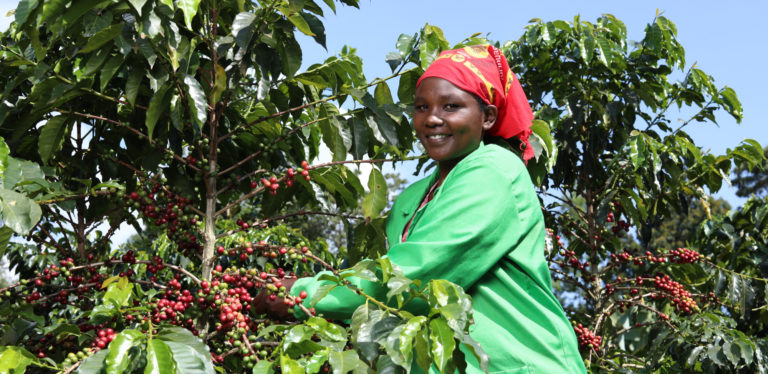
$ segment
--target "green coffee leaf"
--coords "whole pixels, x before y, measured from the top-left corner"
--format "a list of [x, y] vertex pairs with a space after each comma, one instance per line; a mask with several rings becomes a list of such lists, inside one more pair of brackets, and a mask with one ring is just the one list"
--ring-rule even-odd
[[144, 371], [144, 374], [155, 374], [176, 373], [176, 363], [173, 357], [170, 349], [166, 343], [158, 339], [150, 339], [147, 344], [147, 364]]
[[440, 372], [444, 372], [448, 365], [453, 355], [453, 351], [456, 347], [453, 331], [442, 318], [431, 319], [429, 324], [430, 330], [430, 340], [432, 344], [432, 348], [431, 352], [435, 365]]
[[105, 365], [105, 361], [109, 351], [108, 349], [104, 349], [86, 358], [80, 365], [75, 372], [75, 374], [99, 374], [104, 372]]
[[33, 362], [37, 361], [36, 357], [25, 349], [21, 347], [12, 346], [1, 347], [0, 356], [0, 373], [19, 374], [25, 373], [27, 367]]
[[46, 164], [53, 154], [59, 151], [63, 145], [65, 136], [67, 132], [67, 116], [56, 116], [46, 122], [46, 123], [41, 129], [40, 137], [38, 139], [38, 151], [44, 164]]
[[128, 329], [119, 333], [109, 345], [109, 352], [106, 357], [105, 361], [107, 374], [120, 374], [126, 371], [132, 363], [134, 354], [130, 352], [135, 348], [141, 351], [145, 337], [139, 330]]
[[192, 109], [193, 115], [199, 126], [201, 126], [205, 124], [207, 120], [207, 102], [204, 90], [198, 81], [193, 76], [187, 75], [184, 79], [184, 83], [187, 85], [190, 108]]
[[78, 52], [82, 54], [91, 52], [99, 48], [108, 42], [112, 41], [121, 32], [123, 25], [122, 23], [118, 23], [110, 26], [98, 32], [91, 37], [89, 39], [85, 46]]
[[386, 206], [388, 197], [386, 180], [379, 170], [374, 167], [369, 174], [368, 185], [369, 193], [363, 198], [363, 212], [364, 216], [369, 218], [378, 216]]
[[42, 210], [33, 200], [15, 191], [0, 188], [0, 211], [4, 225], [20, 235], [25, 235], [35, 226], [42, 216]]
[[199, 8], [200, 0], [178, 0], [177, 5], [179, 9], [181, 9], [184, 15], [184, 20], [187, 28], [192, 29], [192, 21], [196, 14]]

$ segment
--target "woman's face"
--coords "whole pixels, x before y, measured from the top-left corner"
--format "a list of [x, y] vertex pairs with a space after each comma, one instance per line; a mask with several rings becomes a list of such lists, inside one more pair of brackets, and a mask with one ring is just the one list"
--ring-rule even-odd
[[431, 77], [423, 80], [416, 90], [414, 105], [413, 124], [418, 137], [430, 157], [440, 164], [447, 161], [454, 164], [473, 151], [479, 146], [484, 132], [492, 127], [496, 118], [496, 108], [490, 104], [483, 113], [475, 96], [457, 87], [448, 81], [441, 78]]

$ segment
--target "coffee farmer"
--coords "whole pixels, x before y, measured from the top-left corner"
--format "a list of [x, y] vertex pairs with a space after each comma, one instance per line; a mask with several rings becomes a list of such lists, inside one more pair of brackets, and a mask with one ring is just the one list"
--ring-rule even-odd
[[[446, 279], [463, 287], [474, 299], [474, 322], [469, 333], [490, 357], [490, 373], [584, 373], [585, 369], [578, 351], [576, 336], [552, 290], [551, 277], [544, 254], [546, 233], [540, 205], [524, 163], [534, 155], [528, 140], [533, 115], [518, 80], [497, 48], [486, 45], [444, 51], [418, 80], [414, 102], [413, 127], [429, 157], [437, 162], [437, 170], [431, 175], [409, 186], [397, 199], [389, 214], [386, 231], [389, 243], [388, 258], [411, 279]], [[345, 287], [337, 287], [315, 306], [318, 313], [330, 318], [347, 319], [365, 300]], [[310, 297], [323, 283], [315, 278], [298, 279], [289, 292], [295, 296], [305, 291]], [[489, 141], [491, 138], [508, 139], [522, 148], [522, 160], [514, 153]], [[354, 278], [354, 282], [368, 294], [379, 295], [381, 291], [373, 283]], [[469, 373], [481, 372], [473, 355], [465, 351]]]

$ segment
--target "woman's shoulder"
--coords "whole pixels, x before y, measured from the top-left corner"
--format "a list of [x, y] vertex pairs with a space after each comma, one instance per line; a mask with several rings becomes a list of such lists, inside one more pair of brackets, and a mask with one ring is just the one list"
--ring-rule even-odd
[[515, 153], [495, 144], [490, 144], [482, 146], [468, 156], [457, 165], [456, 172], [461, 173], [480, 169], [485, 173], [495, 176], [505, 178], [518, 178], [522, 175], [527, 175], [527, 170], [525, 165], [520, 158]]

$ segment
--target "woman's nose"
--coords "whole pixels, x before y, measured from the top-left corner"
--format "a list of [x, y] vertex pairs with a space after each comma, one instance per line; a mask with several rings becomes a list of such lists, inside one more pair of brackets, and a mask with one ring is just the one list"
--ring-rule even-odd
[[438, 126], [443, 124], [443, 120], [441, 118], [435, 111], [430, 111], [432, 112], [429, 112], [425, 120], [425, 124], [428, 126]]

